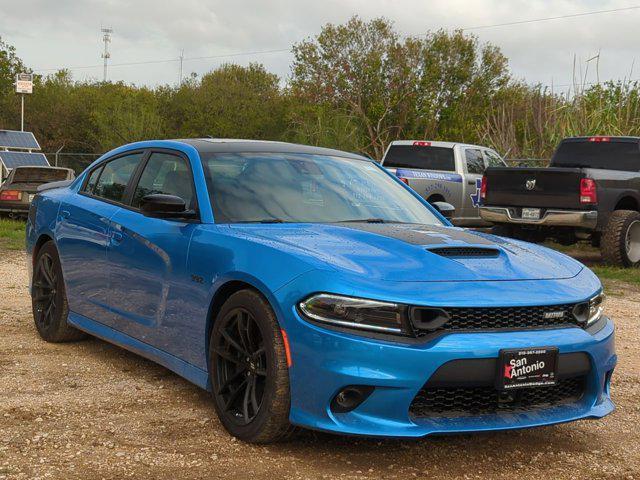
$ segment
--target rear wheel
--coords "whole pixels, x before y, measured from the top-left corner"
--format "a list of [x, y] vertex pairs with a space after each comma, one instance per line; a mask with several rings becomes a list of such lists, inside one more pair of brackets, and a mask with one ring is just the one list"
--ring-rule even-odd
[[640, 266], [640, 213], [632, 210], [616, 210], [611, 215], [605, 230], [602, 235], [601, 240], [601, 251], [604, 262], [625, 267], [636, 267]]
[[32, 288], [32, 309], [36, 328], [41, 337], [48, 342], [65, 342], [79, 340], [85, 337], [84, 333], [74, 328], [67, 323], [68, 307], [64, 282], [58, 253], [54, 243], [50, 241], [42, 246], [38, 252], [34, 265]]
[[222, 307], [216, 319], [210, 341], [210, 365], [215, 408], [222, 423], [229, 433], [245, 441], [257, 443], [268, 443], [284, 439], [293, 430], [288, 420], [290, 405], [289, 377], [285, 347], [280, 328], [271, 307], [261, 295], [251, 290], [243, 290], [232, 295]]

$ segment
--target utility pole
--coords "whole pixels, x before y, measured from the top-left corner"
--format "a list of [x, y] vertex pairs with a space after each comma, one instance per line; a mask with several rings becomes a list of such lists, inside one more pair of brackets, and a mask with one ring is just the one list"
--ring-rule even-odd
[[108, 27], [102, 27], [101, 32], [103, 33], [104, 51], [101, 56], [104, 60], [104, 64], [103, 81], [106, 82], [107, 80], [107, 75], [108, 59], [110, 58], [109, 45], [111, 41], [111, 35], [113, 32], [112, 28]]
[[184, 53], [184, 49], [182, 49], [181, 52], [179, 59], [180, 59], [179, 81], [179, 85], [182, 85], [183, 73], [183, 69]]

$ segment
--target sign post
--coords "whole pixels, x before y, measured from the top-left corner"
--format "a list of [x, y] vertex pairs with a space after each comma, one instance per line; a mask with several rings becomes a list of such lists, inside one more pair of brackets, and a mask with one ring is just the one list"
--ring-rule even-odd
[[16, 75], [16, 92], [21, 94], [21, 131], [24, 131], [24, 99], [25, 94], [33, 94], [33, 74], [27, 73], [20, 73]]

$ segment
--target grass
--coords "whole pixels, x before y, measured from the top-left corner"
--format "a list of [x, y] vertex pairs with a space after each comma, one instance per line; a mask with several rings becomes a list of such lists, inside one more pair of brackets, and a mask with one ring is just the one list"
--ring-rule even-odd
[[590, 267], [597, 276], [602, 280], [613, 280], [628, 283], [634, 285], [640, 286], [640, 268], [628, 269], [604, 265], [590, 265]]
[[12, 250], [23, 250], [25, 245], [25, 222], [23, 221], [13, 220], [4, 218], [0, 218], [0, 248]]

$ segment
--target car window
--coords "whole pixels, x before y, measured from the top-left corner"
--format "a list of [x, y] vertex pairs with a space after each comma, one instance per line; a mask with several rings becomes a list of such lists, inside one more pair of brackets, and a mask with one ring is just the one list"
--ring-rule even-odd
[[491, 150], [485, 150], [485, 154], [487, 162], [487, 167], [501, 167], [505, 166], [505, 164], [501, 157], [495, 152]]
[[480, 149], [465, 149], [465, 159], [467, 167], [467, 172], [473, 174], [483, 174], [485, 168], [484, 164], [484, 160]]
[[93, 191], [93, 195], [106, 199], [118, 202], [123, 202], [125, 191], [127, 184], [143, 156], [143, 152], [122, 156], [110, 161], [105, 165]]
[[89, 193], [92, 193], [94, 189], [96, 184], [104, 165], [102, 165], [93, 170], [89, 175], [89, 177], [82, 191]]
[[132, 205], [138, 207], [143, 197], [152, 194], [161, 194], [174, 195], [183, 198], [187, 207], [193, 209], [195, 197], [191, 175], [188, 164], [185, 159], [179, 156], [171, 154], [158, 152], [151, 155], [144, 169], [134, 193]]

